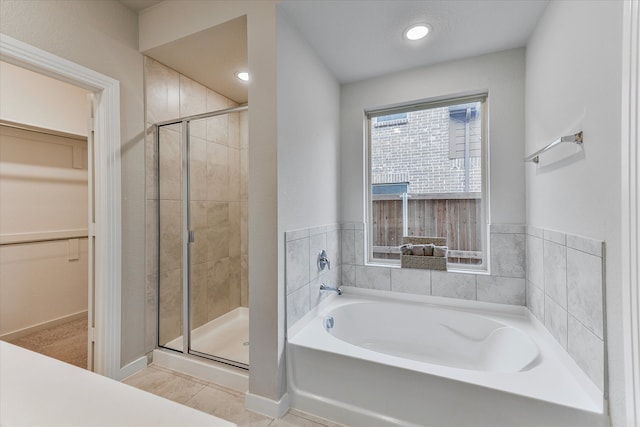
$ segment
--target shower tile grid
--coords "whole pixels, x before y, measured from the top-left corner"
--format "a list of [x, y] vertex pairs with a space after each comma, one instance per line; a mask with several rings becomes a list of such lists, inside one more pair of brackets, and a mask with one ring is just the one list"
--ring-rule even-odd
[[243, 393], [233, 390], [180, 373], [156, 366], [151, 365], [145, 369], [125, 379], [124, 383], [157, 395], [237, 424], [242, 427], [248, 426], [255, 427], [340, 427], [340, 425], [296, 410], [290, 410], [282, 419], [273, 419], [245, 409]]
[[605, 245], [602, 241], [540, 228], [528, 225], [526, 239], [527, 305], [530, 310], [545, 326], [554, 337], [598, 387], [603, 391], [605, 382], [604, 285]]

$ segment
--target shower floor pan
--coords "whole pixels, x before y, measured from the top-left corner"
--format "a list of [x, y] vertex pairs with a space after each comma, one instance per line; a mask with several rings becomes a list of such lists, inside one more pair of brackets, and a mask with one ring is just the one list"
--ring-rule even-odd
[[[197, 352], [240, 363], [249, 366], [249, 309], [245, 307], [239, 307], [226, 314], [208, 322], [192, 331], [191, 336], [191, 350]], [[182, 348], [182, 335], [166, 344], [165, 347], [175, 349]]]

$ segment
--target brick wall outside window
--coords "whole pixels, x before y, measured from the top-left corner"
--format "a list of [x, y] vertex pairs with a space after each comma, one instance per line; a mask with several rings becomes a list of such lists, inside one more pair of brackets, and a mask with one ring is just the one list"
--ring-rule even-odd
[[[464, 158], [450, 159], [450, 141], [449, 137], [450, 121], [448, 106], [412, 112], [409, 112], [406, 123], [389, 126], [371, 127], [371, 147], [372, 183], [409, 182], [409, 192], [415, 194], [464, 192]], [[481, 192], [481, 157], [471, 156], [469, 168], [469, 192]]]

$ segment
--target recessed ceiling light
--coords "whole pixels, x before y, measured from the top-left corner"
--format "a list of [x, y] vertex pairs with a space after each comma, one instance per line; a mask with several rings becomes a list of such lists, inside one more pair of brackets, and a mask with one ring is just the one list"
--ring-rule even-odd
[[426, 25], [421, 24], [419, 25], [414, 25], [410, 27], [405, 31], [404, 36], [407, 39], [412, 41], [419, 40], [427, 36], [430, 30], [430, 28]]
[[249, 73], [245, 71], [241, 71], [241, 72], [236, 73], [236, 77], [241, 80], [245, 82], [249, 81]]

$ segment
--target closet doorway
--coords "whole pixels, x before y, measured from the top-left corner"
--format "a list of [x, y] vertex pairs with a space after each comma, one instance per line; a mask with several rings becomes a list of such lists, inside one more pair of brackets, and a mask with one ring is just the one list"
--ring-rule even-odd
[[5, 62], [0, 62], [2, 105], [0, 117], [0, 243], [0, 339], [81, 367], [92, 369], [91, 344], [88, 339], [90, 283], [91, 283], [89, 224], [93, 210], [89, 203], [91, 183], [87, 126], [92, 96], [88, 91]]

